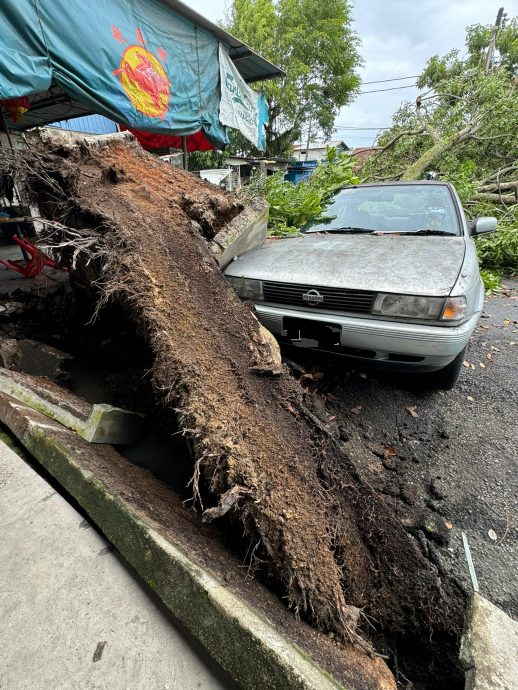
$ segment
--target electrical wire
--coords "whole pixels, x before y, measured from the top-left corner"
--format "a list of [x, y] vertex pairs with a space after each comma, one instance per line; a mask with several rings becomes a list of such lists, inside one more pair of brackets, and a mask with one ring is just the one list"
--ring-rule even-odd
[[362, 85], [373, 84], [390, 82], [394, 81], [398, 81], [413, 78], [417, 78], [421, 75], [410, 75], [412, 76], [404, 77], [387, 79], [372, 81], [362, 82]]
[[410, 88], [415, 88], [417, 84], [410, 84], [410, 85], [394, 87], [390, 87], [382, 89], [371, 90], [367, 91], [361, 91], [357, 94], [359, 95], [363, 95], [364, 94], [381, 92], [386, 91], [396, 90]]

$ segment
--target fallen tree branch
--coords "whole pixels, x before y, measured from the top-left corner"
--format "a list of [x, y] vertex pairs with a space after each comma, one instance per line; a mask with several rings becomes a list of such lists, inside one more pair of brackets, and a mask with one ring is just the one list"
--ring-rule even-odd
[[518, 179], [513, 181], [505, 182], [500, 182], [502, 183], [496, 181], [492, 184], [488, 184], [477, 188], [477, 193], [490, 192], [497, 189], [502, 190], [516, 190], [518, 187]]
[[486, 192], [482, 193], [477, 193], [473, 195], [472, 200], [479, 201], [487, 201], [492, 202], [501, 203], [505, 205], [514, 205], [517, 203], [517, 199], [515, 195], [500, 195], [497, 193], [489, 193]]
[[399, 133], [389, 141], [386, 145], [381, 148], [379, 152], [374, 155], [375, 160], [387, 150], [396, 144], [402, 137], [409, 136], [414, 136], [426, 134], [425, 128], [423, 127], [417, 130], [406, 130]]

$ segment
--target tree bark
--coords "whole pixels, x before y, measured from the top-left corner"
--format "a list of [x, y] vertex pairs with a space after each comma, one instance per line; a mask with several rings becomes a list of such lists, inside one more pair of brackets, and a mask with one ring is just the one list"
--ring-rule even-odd
[[473, 195], [472, 200], [479, 201], [487, 201], [495, 203], [502, 203], [506, 205], [513, 205], [517, 204], [517, 199], [515, 195], [500, 195], [497, 193], [477, 193]]
[[401, 179], [406, 181], [420, 179], [427, 168], [444, 154], [456, 145], [468, 138], [473, 130], [471, 125], [447, 137], [442, 137], [416, 161], [407, 168], [402, 175]]

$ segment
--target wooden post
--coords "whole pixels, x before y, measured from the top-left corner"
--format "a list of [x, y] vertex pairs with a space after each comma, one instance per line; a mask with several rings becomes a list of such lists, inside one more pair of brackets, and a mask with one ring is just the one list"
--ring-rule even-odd
[[7, 123], [5, 119], [4, 112], [0, 108], [0, 121], [2, 128], [2, 130], [6, 133], [9, 145], [12, 150], [14, 150], [13, 142], [12, 141]]
[[188, 159], [187, 142], [187, 138], [186, 136], [182, 136], [182, 140], [183, 162], [183, 166], [184, 170], [188, 171]]

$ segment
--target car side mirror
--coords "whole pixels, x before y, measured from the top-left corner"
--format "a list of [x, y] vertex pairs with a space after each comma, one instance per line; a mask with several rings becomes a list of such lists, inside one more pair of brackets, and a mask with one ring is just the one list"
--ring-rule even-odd
[[497, 219], [494, 217], [478, 217], [471, 222], [471, 235], [478, 235], [492, 232], [496, 231], [497, 227]]

